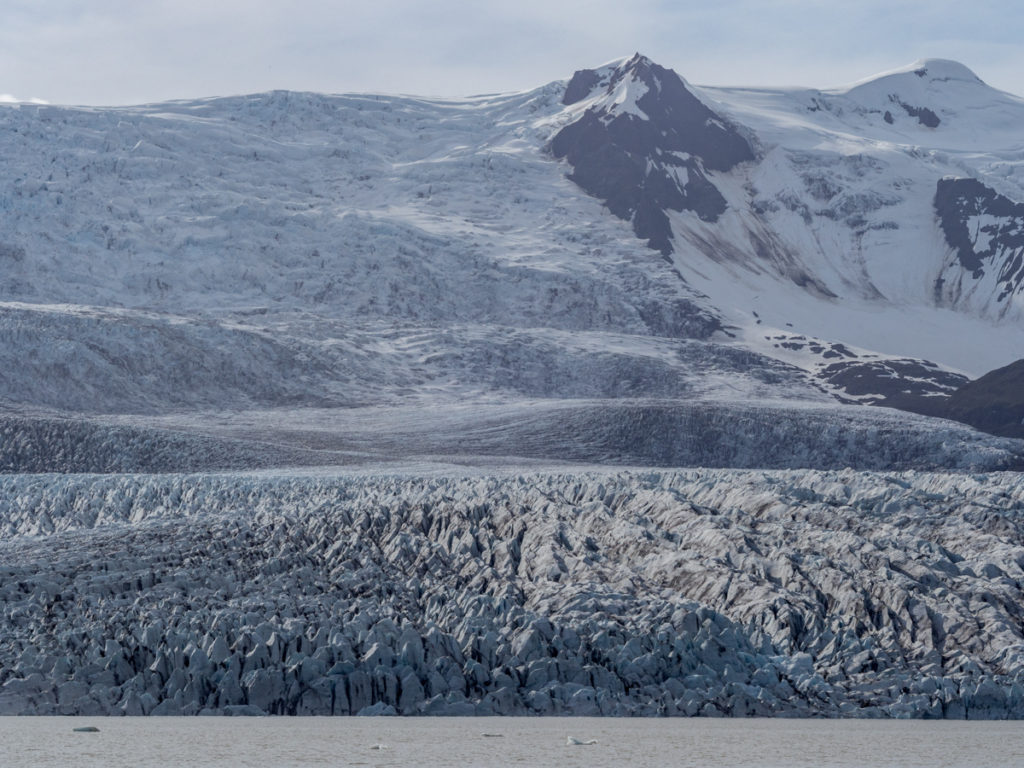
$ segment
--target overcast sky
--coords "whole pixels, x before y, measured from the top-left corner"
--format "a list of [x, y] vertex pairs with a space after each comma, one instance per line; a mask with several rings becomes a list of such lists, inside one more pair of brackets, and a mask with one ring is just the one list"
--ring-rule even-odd
[[67, 104], [118, 104], [285, 89], [331, 92], [379, 92], [445, 96], [526, 89], [571, 76], [574, 70], [640, 51], [696, 84], [838, 86], [927, 57], [959, 59], [992, 86], [1024, 96], [1024, 13], [1016, 0], [856, 0], [503, 0], [361, 0], [43, 0], [0, 0], [0, 94]]

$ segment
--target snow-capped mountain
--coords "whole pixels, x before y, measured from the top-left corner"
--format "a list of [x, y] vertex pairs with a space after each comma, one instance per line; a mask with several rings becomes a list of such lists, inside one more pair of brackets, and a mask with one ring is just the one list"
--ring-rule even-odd
[[[935, 412], [929, 397], [942, 399], [972, 376], [1021, 356], [1021, 260], [1024, 256], [1019, 199], [1024, 199], [1024, 147], [1017, 127], [1024, 116], [1024, 100], [990, 88], [960, 63], [932, 59], [836, 91], [700, 89], [639, 56], [574, 75], [564, 98], [579, 113], [552, 138], [551, 151], [572, 165], [571, 178], [624, 219], [720, 310], [724, 324], [752, 347], [814, 372], [832, 391], [850, 399]], [[673, 116], [685, 105], [688, 121]]]
[[136, 426], [234, 432], [228, 421], [188, 415], [272, 409], [282, 425], [296, 409], [473, 403], [514, 416], [523, 398], [565, 402], [639, 400], [807, 405], [884, 404], [930, 413], [965, 381], [1018, 358], [1024, 349], [1020, 286], [1023, 143], [1017, 139], [1024, 101], [989, 88], [960, 64], [931, 60], [836, 91], [698, 88], [639, 54], [524, 93], [448, 101], [369, 95], [330, 96], [284, 92], [108, 109], [18, 104], [0, 110], [0, 204], [7, 225], [0, 240], [0, 397], [15, 411], [119, 415]]
[[755, 159], [748, 141], [696, 97], [677, 75], [638, 55], [618, 65], [577, 72], [569, 83], [562, 101], [580, 116], [558, 131], [551, 141], [551, 150], [556, 157], [565, 157], [574, 169], [569, 177], [588, 193], [604, 200], [611, 213], [632, 223], [638, 237], [648, 239], [648, 244], [666, 255], [672, 252], [672, 231], [666, 211], [691, 212], [704, 222], [715, 223], [727, 208], [726, 200], [705, 174], [709, 171], [727, 172], [743, 162]]

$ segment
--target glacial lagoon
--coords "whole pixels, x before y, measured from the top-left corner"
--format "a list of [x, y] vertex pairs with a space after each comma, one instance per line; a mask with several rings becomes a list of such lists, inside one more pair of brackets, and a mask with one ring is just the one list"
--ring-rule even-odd
[[[858, 767], [992, 768], [1024, 765], [1024, 727], [1018, 722], [774, 719], [468, 718], [111, 718], [0, 717], [0, 764], [11, 768], [89, 766], [144, 768], [148, 766], [260, 766], [267, 768], [294, 766], [444, 766], [544, 766], [602, 768], [685, 766], [718, 768], [748, 766], [789, 768]], [[74, 728], [97, 727], [99, 732], [76, 732]]]

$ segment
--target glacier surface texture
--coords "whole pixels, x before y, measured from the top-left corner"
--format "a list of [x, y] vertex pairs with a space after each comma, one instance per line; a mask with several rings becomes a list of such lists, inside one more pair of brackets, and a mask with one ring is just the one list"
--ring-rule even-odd
[[994, 718], [1024, 714], [1021, 520], [1024, 484], [1017, 474], [978, 475], [910, 472], [685, 470], [469, 475], [23, 475], [4, 478], [0, 538], [4, 640], [0, 647], [0, 712], [44, 714], [196, 714], [200, 713], [359, 714], [818, 715]]

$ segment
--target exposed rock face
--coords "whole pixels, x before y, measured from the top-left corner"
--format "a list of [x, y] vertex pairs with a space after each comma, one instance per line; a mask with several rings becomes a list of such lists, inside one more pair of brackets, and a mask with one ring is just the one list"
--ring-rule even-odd
[[969, 381], [966, 376], [941, 369], [932, 362], [909, 359], [888, 359], [865, 361], [857, 360], [836, 362], [823, 367], [817, 375], [855, 402], [890, 407], [930, 415], [939, 415], [950, 395]]
[[749, 144], [726, 119], [714, 112], [695, 96], [674, 71], [663, 68], [638, 54], [611, 70], [580, 70], [572, 77], [562, 101], [567, 104], [587, 103], [587, 109], [575, 121], [561, 129], [551, 141], [551, 151], [557, 158], [565, 157], [574, 168], [569, 177], [590, 194], [603, 200], [614, 215], [632, 222], [635, 233], [665, 255], [672, 252], [672, 231], [665, 210], [693, 211], [704, 221], [715, 222], [727, 206], [725, 199], [705, 171], [727, 171], [739, 163], [755, 158]]
[[953, 394], [945, 405], [942, 415], [963, 422], [990, 433], [1012, 437], [1024, 438], [1024, 360], [1019, 360], [1014, 363], [991, 372], [974, 381], [967, 383]]
[[[997, 300], [1005, 305], [1010, 297], [1019, 295], [1024, 284], [1024, 204], [1013, 201], [977, 180], [970, 178], [943, 178], [937, 184], [934, 206], [947, 242], [954, 251], [961, 267], [977, 282], [988, 276], [988, 282], [998, 289]], [[947, 270], [936, 286], [937, 298], [955, 301], [972, 289], [972, 281], [958, 279]]]
[[[898, 96], [894, 95], [890, 97], [893, 102], [901, 107], [909, 116], [917, 118], [919, 124], [929, 128], [935, 128], [939, 126], [941, 121], [934, 111], [926, 107], [915, 107], [900, 100]], [[890, 116], [886, 122], [893, 123], [891, 114], [887, 112]]]
[[452, 479], [261, 476], [12, 477], [4, 481], [0, 559], [0, 712], [40, 714], [370, 714], [514, 714], [823, 715], [993, 718], [1024, 716], [1023, 484], [1019, 475], [695, 471]]

